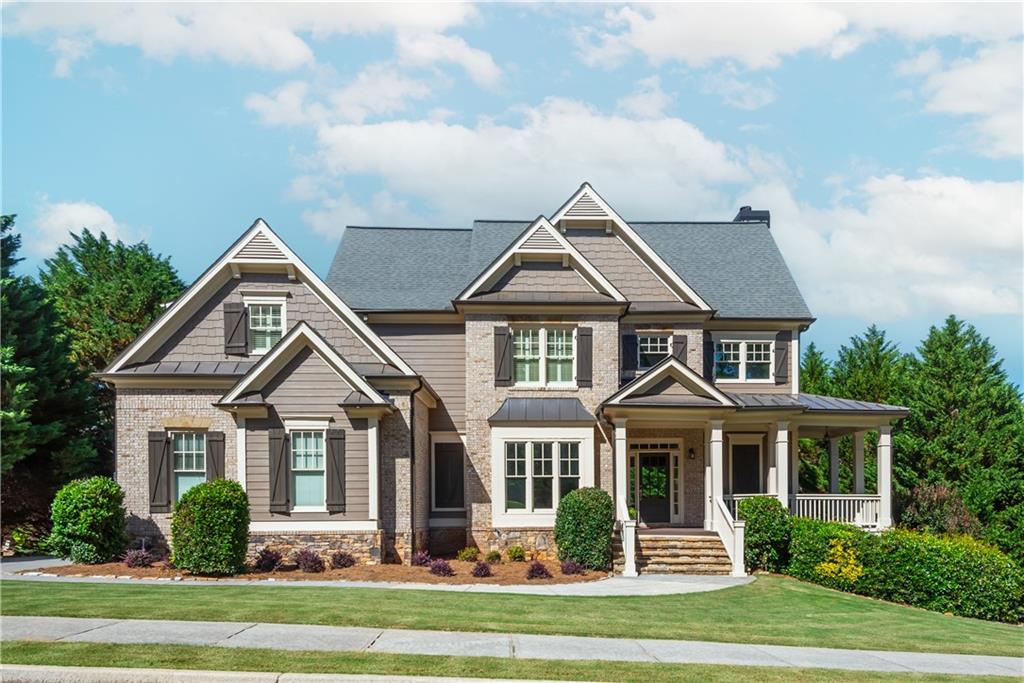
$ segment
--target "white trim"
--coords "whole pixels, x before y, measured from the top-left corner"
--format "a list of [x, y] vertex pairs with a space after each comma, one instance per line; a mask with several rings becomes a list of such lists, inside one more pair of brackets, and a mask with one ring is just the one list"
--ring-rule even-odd
[[[527, 322], [510, 324], [509, 331], [513, 348], [512, 363], [513, 383], [509, 388], [513, 390], [530, 389], [577, 390], [578, 334], [579, 326], [571, 324], [552, 324]], [[560, 381], [547, 382], [547, 340], [548, 330], [572, 330], [573, 355], [572, 360], [572, 380], [568, 382]], [[514, 377], [515, 371], [515, 330], [538, 329], [539, 364], [538, 369], [538, 382], [516, 382]]]
[[[684, 461], [685, 455], [684, 439], [680, 437], [674, 437], [663, 439], [659, 437], [635, 437], [628, 440], [627, 451], [627, 463], [635, 457], [635, 467], [629, 467], [630, 471], [635, 469], [633, 499], [638, 515], [638, 522], [645, 521], [639, 519], [640, 501], [640, 456], [644, 454], [655, 454], [668, 453], [669, 457], [668, 466], [670, 487], [668, 500], [669, 506], [669, 524], [680, 524], [684, 518], [685, 507], [683, 479], [685, 465]], [[667, 449], [634, 449], [633, 446], [650, 445], [660, 444], [669, 445]], [[673, 457], [679, 458], [679, 466], [678, 479], [673, 476]], [[672, 507], [674, 501], [673, 496], [678, 493], [679, 497], [679, 511], [674, 513]]]
[[659, 338], [664, 338], [666, 341], [666, 346], [665, 357], [672, 355], [672, 351], [675, 334], [671, 331], [664, 331], [636, 330], [635, 335], [637, 339], [637, 345], [636, 372], [639, 373], [645, 372], [660, 363], [663, 358], [659, 360], [652, 365], [641, 367], [640, 358], [643, 353], [642, 350], [641, 338], [646, 338], [650, 339]]
[[[327, 436], [328, 422], [324, 420], [287, 420], [285, 424], [285, 429], [288, 439], [289, 474], [291, 479], [290, 484], [293, 497], [295, 493], [295, 478], [296, 472], [323, 472], [323, 505], [308, 505], [304, 506], [292, 505], [291, 512], [297, 513], [310, 512], [327, 513], [326, 499], [327, 489]], [[323, 449], [323, 467], [319, 469], [306, 468], [296, 469], [294, 465], [295, 450], [293, 442], [294, 432], [320, 432]]]
[[[775, 333], [769, 332], [720, 332], [712, 334], [712, 366], [715, 383], [731, 385], [744, 384], [775, 384], [775, 360], [777, 351]], [[739, 344], [739, 377], [735, 379], [719, 378], [717, 374], [717, 363], [714, 356], [717, 344], [728, 343]], [[768, 362], [769, 374], [768, 378], [754, 379], [745, 378], [747, 359], [747, 343], [764, 343], [769, 344], [769, 358]]]
[[[729, 444], [729, 458], [730, 464], [729, 471], [730, 477], [728, 481], [729, 485], [729, 496], [735, 493], [733, 490], [735, 471], [734, 462], [734, 446], [739, 445], [756, 445], [758, 449], [757, 464], [758, 462], [758, 489], [765, 489], [763, 466], [764, 449], [763, 442], [766, 434], [759, 434], [739, 433], [737, 434], [726, 434]], [[767, 493], [762, 490], [753, 493]]]
[[346, 521], [297, 521], [258, 521], [250, 522], [249, 533], [272, 532], [309, 532], [358, 531], [378, 531], [378, 525], [376, 521], [372, 520]]
[[[244, 306], [248, 314], [250, 305], [265, 305], [280, 306], [281, 310], [280, 316], [281, 322], [280, 334], [282, 340], [288, 330], [287, 317], [287, 297], [284, 295], [271, 295], [267, 294], [258, 296], [243, 294], [242, 297]], [[246, 331], [249, 356], [263, 356], [273, 348], [260, 351], [254, 349], [252, 333], [252, 317], [250, 313], [247, 316], [247, 327]]]
[[592, 187], [589, 183], [583, 183], [573, 196], [567, 201], [551, 219], [551, 223], [557, 225], [564, 217], [566, 213], [584, 193], [588, 193], [607, 215], [613, 223], [628, 240], [623, 240], [627, 247], [634, 247], [642, 253], [641, 261], [646, 263], [658, 275], [659, 269], [673, 286], [668, 287], [678, 294], [682, 293], [684, 297], [689, 299], [702, 310], [709, 311], [713, 309], [706, 303], [628, 224], [622, 217], [617, 214]]
[[791, 383], [791, 395], [798, 395], [800, 391], [799, 387], [800, 383], [800, 349], [799, 330], [791, 332], [790, 353], [790, 359], [791, 367], [790, 371]]
[[[580, 488], [594, 486], [594, 426], [576, 427], [538, 427], [491, 427], [491, 481], [492, 525], [497, 528], [506, 527], [553, 527], [558, 503], [553, 501], [556, 507], [548, 511], [540, 512], [505, 510], [505, 443], [509, 441], [577, 441], [579, 445]], [[528, 486], [527, 497], [529, 502], [532, 477], [532, 459], [528, 453], [527, 458]], [[557, 454], [553, 454], [555, 460], [553, 467], [557, 468]], [[557, 478], [557, 469], [553, 469], [553, 476]]]
[[723, 393], [713, 385], [710, 384], [679, 359], [671, 355], [613, 395], [606, 401], [606, 405], [614, 405], [633, 394], [658, 382], [666, 376], [673, 376], [677, 381], [681, 378], [691, 383], [718, 401], [724, 406], [735, 407], [734, 403]]
[[328, 416], [313, 418], [301, 418], [280, 416], [287, 432], [296, 431], [326, 431], [329, 427], [332, 418]]
[[368, 473], [368, 518], [376, 521], [379, 517], [379, 502], [380, 496], [379, 473], [379, 419], [374, 416], [366, 417], [368, 425], [367, 431]]
[[466, 444], [464, 438], [457, 433], [452, 432], [446, 433], [432, 432], [430, 439], [431, 444], [430, 463], [430, 503], [432, 512], [464, 512], [466, 508], [465, 503], [465, 483], [464, 481], [463, 500], [463, 506], [455, 508], [440, 508], [436, 506], [435, 500], [436, 488], [435, 484], [436, 460], [436, 445], [440, 443], [458, 443], [462, 445], [463, 471], [465, 473], [466, 451]]
[[247, 491], [246, 474], [246, 417], [236, 417], [236, 457], [237, 479], [243, 490]]

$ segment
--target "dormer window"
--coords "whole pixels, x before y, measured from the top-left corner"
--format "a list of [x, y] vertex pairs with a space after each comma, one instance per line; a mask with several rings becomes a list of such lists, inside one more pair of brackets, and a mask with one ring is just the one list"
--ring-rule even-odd
[[275, 298], [252, 298], [246, 297], [245, 304], [248, 309], [249, 339], [250, 354], [259, 355], [267, 353], [283, 336], [285, 325], [285, 307], [283, 299]]
[[723, 340], [715, 343], [714, 372], [716, 381], [773, 382], [773, 342], [757, 340]]

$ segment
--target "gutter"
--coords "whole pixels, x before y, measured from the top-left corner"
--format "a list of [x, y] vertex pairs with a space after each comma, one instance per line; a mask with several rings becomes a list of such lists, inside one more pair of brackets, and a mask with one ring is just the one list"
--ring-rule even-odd
[[416, 396], [420, 391], [424, 389], [424, 383], [422, 377], [417, 377], [418, 386], [410, 392], [410, 512], [411, 552], [415, 552], [415, 533], [416, 529], [415, 525], [416, 507], [415, 509], [416, 473]]

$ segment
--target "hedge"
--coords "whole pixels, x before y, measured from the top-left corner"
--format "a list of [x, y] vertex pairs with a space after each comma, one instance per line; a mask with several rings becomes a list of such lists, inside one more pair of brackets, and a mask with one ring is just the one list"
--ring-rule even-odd
[[173, 562], [178, 567], [196, 574], [228, 575], [239, 572], [244, 566], [246, 556], [250, 518], [248, 497], [237, 481], [219, 479], [196, 485], [185, 492], [174, 508], [171, 523]]
[[592, 570], [602, 570], [608, 567], [611, 561], [612, 534], [614, 530], [615, 514], [614, 503], [610, 495], [602, 489], [588, 487], [571, 491], [560, 501], [556, 514], [554, 540], [557, 547], [559, 560], [573, 560]]
[[737, 516], [746, 522], [744, 554], [745, 564], [748, 571], [759, 570], [773, 572], [782, 572], [788, 561], [790, 538], [790, 518], [788, 512], [776, 497], [766, 496], [758, 496], [753, 498], [741, 499], [737, 509]]
[[120, 486], [110, 477], [97, 476], [70, 482], [58, 490], [51, 507], [52, 529], [44, 544], [47, 551], [79, 564], [96, 564], [120, 558], [127, 546], [126, 521], [123, 505], [124, 493]]

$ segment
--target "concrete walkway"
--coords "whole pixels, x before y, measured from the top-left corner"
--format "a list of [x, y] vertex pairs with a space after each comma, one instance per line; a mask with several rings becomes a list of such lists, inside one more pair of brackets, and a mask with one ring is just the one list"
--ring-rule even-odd
[[618, 576], [580, 583], [539, 585], [445, 584], [328, 580], [267, 580], [254, 575], [252, 579], [143, 579], [112, 575], [108, 577], [83, 577], [60, 576], [46, 571], [55, 567], [68, 566], [68, 562], [52, 558], [9, 558], [0, 562], [0, 574], [5, 579], [90, 583], [97, 582], [105, 583], [198, 585], [311, 586], [445, 591], [451, 592], [590, 597], [609, 596], [651, 596], [706, 592], [751, 583], [754, 577], [703, 576], [695, 575], [644, 575], [633, 578]]
[[592, 660], [819, 668], [846, 670], [1016, 676], [1024, 676], [1024, 658], [969, 655], [873, 651], [687, 641], [429, 631], [259, 623], [89, 619], [53, 617], [9, 617], [0, 620], [3, 640], [37, 640], [71, 642], [174, 644], [344, 652], [361, 651], [387, 653], [539, 659]]

